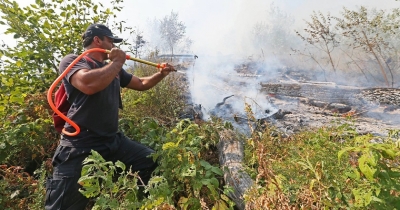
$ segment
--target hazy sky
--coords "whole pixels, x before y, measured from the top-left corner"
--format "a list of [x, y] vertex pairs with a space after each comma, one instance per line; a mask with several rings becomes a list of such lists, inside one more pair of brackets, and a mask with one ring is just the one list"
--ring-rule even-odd
[[[148, 25], [148, 20], [156, 19], [160, 19], [170, 14], [171, 11], [177, 12], [181, 21], [183, 21], [187, 27], [187, 34], [194, 42], [192, 49], [194, 52], [203, 53], [235, 53], [236, 47], [241, 41], [246, 31], [251, 30], [255, 23], [262, 21], [266, 21], [266, 13], [272, 2], [283, 11], [295, 18], [296, 24], [300, 24], [304, 23], [303, 19], [307, 19], [313, 10], [334, 14], [341, 10], [343, 6], [350, 8], [355, 8], [355, 6], [364, 5], [372, 8], [385, 9], [389, 9], [399, 7], [400, 2], [393, 0], [287, 0], [280, 0], [278, 1], [266, 0], [174, 0], [124, 0], [124, 8], [118, 15], [117, 20], [125, 20], [129, 26], [136, 27], [140, 30], [146, 32]], [[34, 2], [34, 0], [16, 0], [21, 5], [26, 5]], [[1, 39], [5, 39], [3, 33], [4, 27], [0, 26], [0, 33]], [[107, 5], [104, 0], [100, 2]], [[101, 0], [93, 0], [98, 3]]]
[[254, 24], [260, 21], [266, 21], [266, 12], [272, 3], [295, 18], [297, 24], [304, 23], [303, 19], [307, 19], [313, 10], [325, 13], [337, 14], [344, 6], [348, 8], [356, 8], [356, 6], [363, 5], [373, 8], [384, 9], [389, 9], [399, 7], [400, 3], [394, 0], [299, 0], [281, 0], [277, 1], [267, 0], [196, 0], [150, 0], [142, 1], [133, 0], [123, 2], [126, 6], [119, 16], [122, 20], [130, 20], [127, 22], [137, 26], [142, 30], [146, 29], [147, 20], [156, 18], [160, 19], [165, 16], [170, 14], [171, 11], [178, 12], [180, 20], [184, 22], [187, 27], [187, 34], [194, 42], [193, 51], [213, 51], [214, 54], [217, 51], [231, 51], [237, 43], [241, 42], [243, 34], [247, 31], [251, 30]]

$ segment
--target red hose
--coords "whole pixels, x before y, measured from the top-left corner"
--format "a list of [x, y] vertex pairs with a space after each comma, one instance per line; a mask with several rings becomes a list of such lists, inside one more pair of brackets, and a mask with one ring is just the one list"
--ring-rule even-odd
[[50, 106], [53, 111], [72, 126], [74, 129], [75, 127], [75, 132], [72, 133], [67, 131], [63, 127], [62, 133], [63, 133], [69, 136], [75, 136], [79, 134], [80, 133], [80, 129], [78, 125], [70, 119], [57, 109], [53, 101], [52, 97], [54, 89], [56, 88], [58, 83], [62, 80], [75, 64], [79, 62], [83, 57], [89, 53], [94, 52], [104, 52], [105, 54], [106, 50], [104, 49], [98, 48], [94, 48], [86, 51], [77, 57], [65, 70], [52, 84], [49, 89], [47, 95], [47, 99]]

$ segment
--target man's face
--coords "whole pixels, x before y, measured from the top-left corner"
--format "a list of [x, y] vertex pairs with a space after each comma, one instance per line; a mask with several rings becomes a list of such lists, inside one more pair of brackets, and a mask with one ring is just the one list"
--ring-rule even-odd
[[[115, 47], [114, 42], [114, 40], [106, 36], [104, 36], [103, 40], [99, 39], [100, 41], [100, 48], [110, 50]], [[108, 59], [108, 55], [106, 54], [104, 54], [104, 58], [102, 59]]]
[[104, 36], [104, 39], [102, 43], [102, 48], [105, 49], [110, 50], [115, 47], [114, 42], [114, 40], [106, 36]]

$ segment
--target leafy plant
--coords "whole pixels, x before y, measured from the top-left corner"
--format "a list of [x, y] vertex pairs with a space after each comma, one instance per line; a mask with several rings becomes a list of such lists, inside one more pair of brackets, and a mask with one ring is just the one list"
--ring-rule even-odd
[[[399, 132], [395, 130], [389, 131], [389, 138], [376, 144], [372, 135], [358, 135], [351, 124], [341, 124], [330, 127], [323, 127], [316, 130], [304, 131], [287, 138], [281, 137], [273, 127], [267, 126], [264, 132], [253, 132], [251, 138], [247, 140], [246, 153], [246, 160], [252, 167], [248, 169], [251, 174], [256, 174], [256, 184], [245, 196], [247, 209], [271, 208], [275, 209], [302, 208], [318, 209], [331, 208], [358, 208], [391, 209], [396, 208], [400, 204], [399, 200], [400, 152], [397, 142]], [[254, 168], [257, 172], [251, 172]], [[340, 159], [335, 158], [336, 154]]]
[[205, 205], [207, 206], [211, 205], [218, 206], [219, 209], [226, 209], [232, 204], [229, 200], [223, 193], [219, 191], [220, 187], [220, 179], [223, 174], [222, 170], [218, 166], [214, 166], [203, 159], [210, 146], [215, 145], [218, 135], [217, 130], [219, 126], [215, 127], [211, 125], [204, 124], [200, 126], [187, 120], [181, 120], [172, 131], [168, 132], [165, 137], [156, 149], [157, 152], [153, 155], [154, 159], [159, 161], [160, 165], [155, 172], [167, 181], [170, 191], [159, 190], [166, 193], [161, 195], [155, 190], [149, 190], [151, 199], [159, 199], [171, 202], [178, 203], [181, 209], [198, 209]]
[[392, 209], [398, 207], [400, 204], [400, 169], [399, 165], [400, 157], [400, 148], [391, 140], [387, 140], [382, 143], [375, 143], [370, 141], [374, 138], [371, 136], [360, 136], [355, 139], [350, 146], [343, 149], [338, 153], [338, 158], [341, 159], [344, 154], [353, 154], [357, 160], [356, 166], [353, 170], [346, 173], [351, 179], [358, 183], [352, 190], [352, 192], [355, 198], [354, 207], [362, 207], [373, 206], [374, 208], [385, 209]]
[[[115, 164], [110, 161], [105, 161], [103, 157], [96, 151], [92, 151], [92, 154], [85, 159], [83, 163], [84, 165], [81, 172], [82, 176], [78, 181], [82, 186], [81, 193], [88, 198], [95, 198], [95, 203], [92, 209], [136, 209], [139, 207], [138, 198], [137, 174], [133, 174], [128, 170], [126, 170], [125, 166], [122, 162], [118, 161]], [[119, 170], [121, 171], [120, 173], [116, 172]]]

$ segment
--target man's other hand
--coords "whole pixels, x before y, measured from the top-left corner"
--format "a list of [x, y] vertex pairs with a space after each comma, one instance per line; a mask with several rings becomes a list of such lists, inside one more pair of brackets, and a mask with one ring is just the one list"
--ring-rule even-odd
[[175, 68], [173, 68], [175, 67], [167, 63], [163, 63], [161, 64], [162, 68], [160, 69], [161, 75], [162, 73], [165, 77], [166, 76], [171, 72], [176, 72]]

